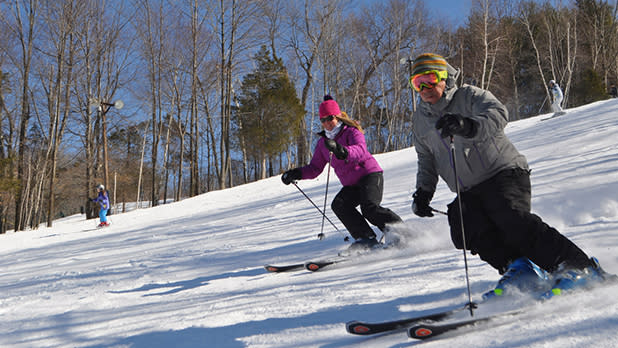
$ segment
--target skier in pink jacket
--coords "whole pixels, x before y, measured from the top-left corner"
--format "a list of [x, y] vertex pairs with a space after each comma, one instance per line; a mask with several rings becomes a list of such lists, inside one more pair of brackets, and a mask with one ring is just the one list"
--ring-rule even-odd
[[[378, 245], [376, 235], [367, 222], [377, 226], [384, 234], [387, 230], [389, 224], [397, 223], [402, 221], [398, 215], [389, 209], [380, 206], [383, 194], [383, 170], [367, 148], [363, 131], [358, 122], [350, 119], [346, 113], [341, 111], [337, 103], [330, 95], [326, 95], [319, 108], [320, 120], [324, 130], [318, 134], [322, 137], [318, 140], [312, 159], [308, 165], [286, 171], [282, 177], [283, 183], [287, 185], [297, 180], [306, 179], [312, 179], [318, 176], [329, 162], [333, 168], [343, 187], [332, 201], [331, 208], [355, 240], [350, 249], [372, 248]], [[355, 208], [360, 205], [360, 212]]]

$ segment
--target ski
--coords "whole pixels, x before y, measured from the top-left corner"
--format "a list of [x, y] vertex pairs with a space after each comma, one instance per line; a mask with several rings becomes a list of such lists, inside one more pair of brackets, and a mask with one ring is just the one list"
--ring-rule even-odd
[[[456, 320], [459, 316], [455, 314], [471, 309], [469, 305], [435, 313], [396, 320], [373, 323], [369, 323], [360, 321], [351, 321], [346, 324], [346, 332], [357, 335], [372, 335], [385, 332], [401, 330], [405, 329], [410, 338], [421, 339], [426, 339], [438, 336], [444, 333], [468, 326], [472, 326], [476, 324], [496, 319], [501, 319], [517, 315], [526, 311], [522, 308], [511, 310], [503, 310], [497, 313], [464, 320]], [[503, 297], [495, 297], [471, 304], [473, 308], [484, 307], [488, 305], [496, 310], [500, 309], [499, 301], [503, 300]], [[532, 298], [530, 304], [548, 300], [550, 297], [546, 297], [546, 291], [542, 291], [538, 293], [531, 293]], [[604, 282], [614, 282], [618, 280], [618, 277], [602, 271]], [[498, 308], [493, 306], [498, 304]]]
[[310, 271], [314, 272], [319, 271], [328, 266], [345, 261], [355, 256], [361, 256], [367, 254], [367, 252], [374, 250], [380, 250], [388, 248], [384, 247], [382, 248], [367, 249], [364, 253], [360, 252], [355, 254], [349, 254], [345, 255], [341, 253], [336, 257], [332, 259], [327, 259], [315, 261], [310, 261], [302, 263], [295, 263], [284, 265], [277, 265], [267, 264], [263, 267], [269, 272], [276, 273], [300, 270], [304, 268]]
[[334, 260], [313, 261], [306, 262], [304, 265], [305, 269], [306, 269], [310, 271], [315, 272], [319, 271], [326, 267], [334, 264], [339, 263], [344, 261], [344, 259], [332, 259]]
[[370, 335], [390, 331], [394, 331], [402, 329], [406, 329], [413, 324], [423, 321], [437, 321], [446, 319], [457, 313], [468, 309], [468, 304], [466, 306], [435, 313], [411, 317], [398, 320], [374, 323], [370, 323], [359, 321], [351, 321], [346, 324], [346, 329], [348, 333], [359, 335]]
[[557, 112], [552, 115], [552, 116], [545, 118], [541, 119], [541, 121], [543, 121], [553, 119], [560, 116], [564, 115], [567, 113], [564, 111], [560, 111], [562, 112]]
[[274, 265], [268, 264], [263, 267], [269, 272], [276, 273], [301, 270], [304, 269], [314, 272], [321, 270], [326, 267], [330, 265], [344, 261], [344, 259], [327, 259], [323, 260], [315, 261], [311, 261], [300, 263], [296, 263], [284, 265]]
[[327, 259], [323, 260], [315, 261], [311, 261], [300, 263], [295, 263], [284, 265], [277, 265], [267, 264], [263, 266], [268, 272], [275, 273], [287, 272], [292, 271], [296, 271], [304, 269], [314, 272], [321, 270], [326, 267], [330, 265], [344, 261], [344, 259]]
[[461, 328], [496, 319], [513, 316], [522, 313], [524, 310], [515, 310], [513, 311], [505, 312], [483, 317], [448, 323], [423, 323], [412, 326], [407, 329], [408, 337], [416, 339], [422, 339], [422, 340], [435, 337], [450, 331], [456, 330]]
[[280, 266], [274, 265], [270, 265], [268, 264], [263, 267], [269, 272], [277, 273], [284, 272], [299, 270], [304, 268], [305, 267], [305, 263], [295, 263], [297, 264], [279, 265]]

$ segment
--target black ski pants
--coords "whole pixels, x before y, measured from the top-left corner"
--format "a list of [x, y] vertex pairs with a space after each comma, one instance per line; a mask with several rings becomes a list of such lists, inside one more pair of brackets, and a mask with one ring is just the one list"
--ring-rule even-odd
[[[531, 189], [529, 171], [519, 168], [514, 168], [501, 171], [497, 175], [466, 191], [461, 193], [466, 241], [466, 247], [503, 274], [510, 262], [520, 257], [526, 257], [547, 271], [552, 272], [563, 262], [567, 267], [582, 268], [589, 266], [591, 262], [586, 254], [570, 240], [542, 221], [540, 217], [531, 213]], [[448, 207], [448, 218], [451, 229], [451, 237], [456, 248], [463, 249], [463, 242], [458, 204], [456, 198]]]
[[[398, 215], [389, 209], [380, 206], [383, 194], [383, 172], [376, 172], [364, 176], [355, 186], [344, 186], [335, 197], [332, 202], [331, 207], [334, 212], [354, 239], [365, 238], [375, 238], [376, 236], [374, 232], [367, 222], [367, 221], [376, 226], [383, 232], [386, 224], [400, 222], [402, 221]], [[360, 205], [360, 212], [355, 208]]]

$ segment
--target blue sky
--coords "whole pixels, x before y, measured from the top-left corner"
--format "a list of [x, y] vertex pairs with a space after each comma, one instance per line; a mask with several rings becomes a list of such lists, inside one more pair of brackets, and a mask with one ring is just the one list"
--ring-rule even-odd
[[468, 16], [472, 4], [472, 0], [444, 0], [436, 1], [428, 0], [424, 2], [431, 15], [435, 15], [439, 18], [445, 17], [452, 21], [454, 26], [458, 26], [464, 23]]
[[[445, 18], [450, 21], [455, 25], [462, 25], [466, 20], [473, 2], [479, 0], [423, 0], [426, 9], [427, 9], [431, 16], [436, 16], [435, 18], [438, 20]], [[383, 2], [382, 0], [360, 0], [362, 3], [367, 4]], [[353, 6], [356, 2], [352, 1]]]

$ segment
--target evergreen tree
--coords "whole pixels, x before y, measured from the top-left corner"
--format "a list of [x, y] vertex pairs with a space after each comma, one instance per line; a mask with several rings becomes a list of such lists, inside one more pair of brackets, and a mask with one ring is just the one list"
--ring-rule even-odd
[[281, 59], [271, 57], [271, 52], [263, 45], [254, 58], [256, 65], [256, 70], [244, 77], [241, 88], [241, 93], [238, 98], [239, 108], [235, 123], [238, 136], [244, 140], [245, 150], [249, 159], [254, 161], [261, 171], [260, 178], [266, 178], [266, 159], [272, 159], [284, 152], [293, 142], [301, 130], [300, 124], [305, 112], [298, 98], [293, 84], [290, 79]]
[[607, 99], [607, 93], [602, 78], [594, 70], [588, 67], [580, 76], [574, 89], [574, 95], [576, 99], [576, 105], [586, 104], [601, 100]]

